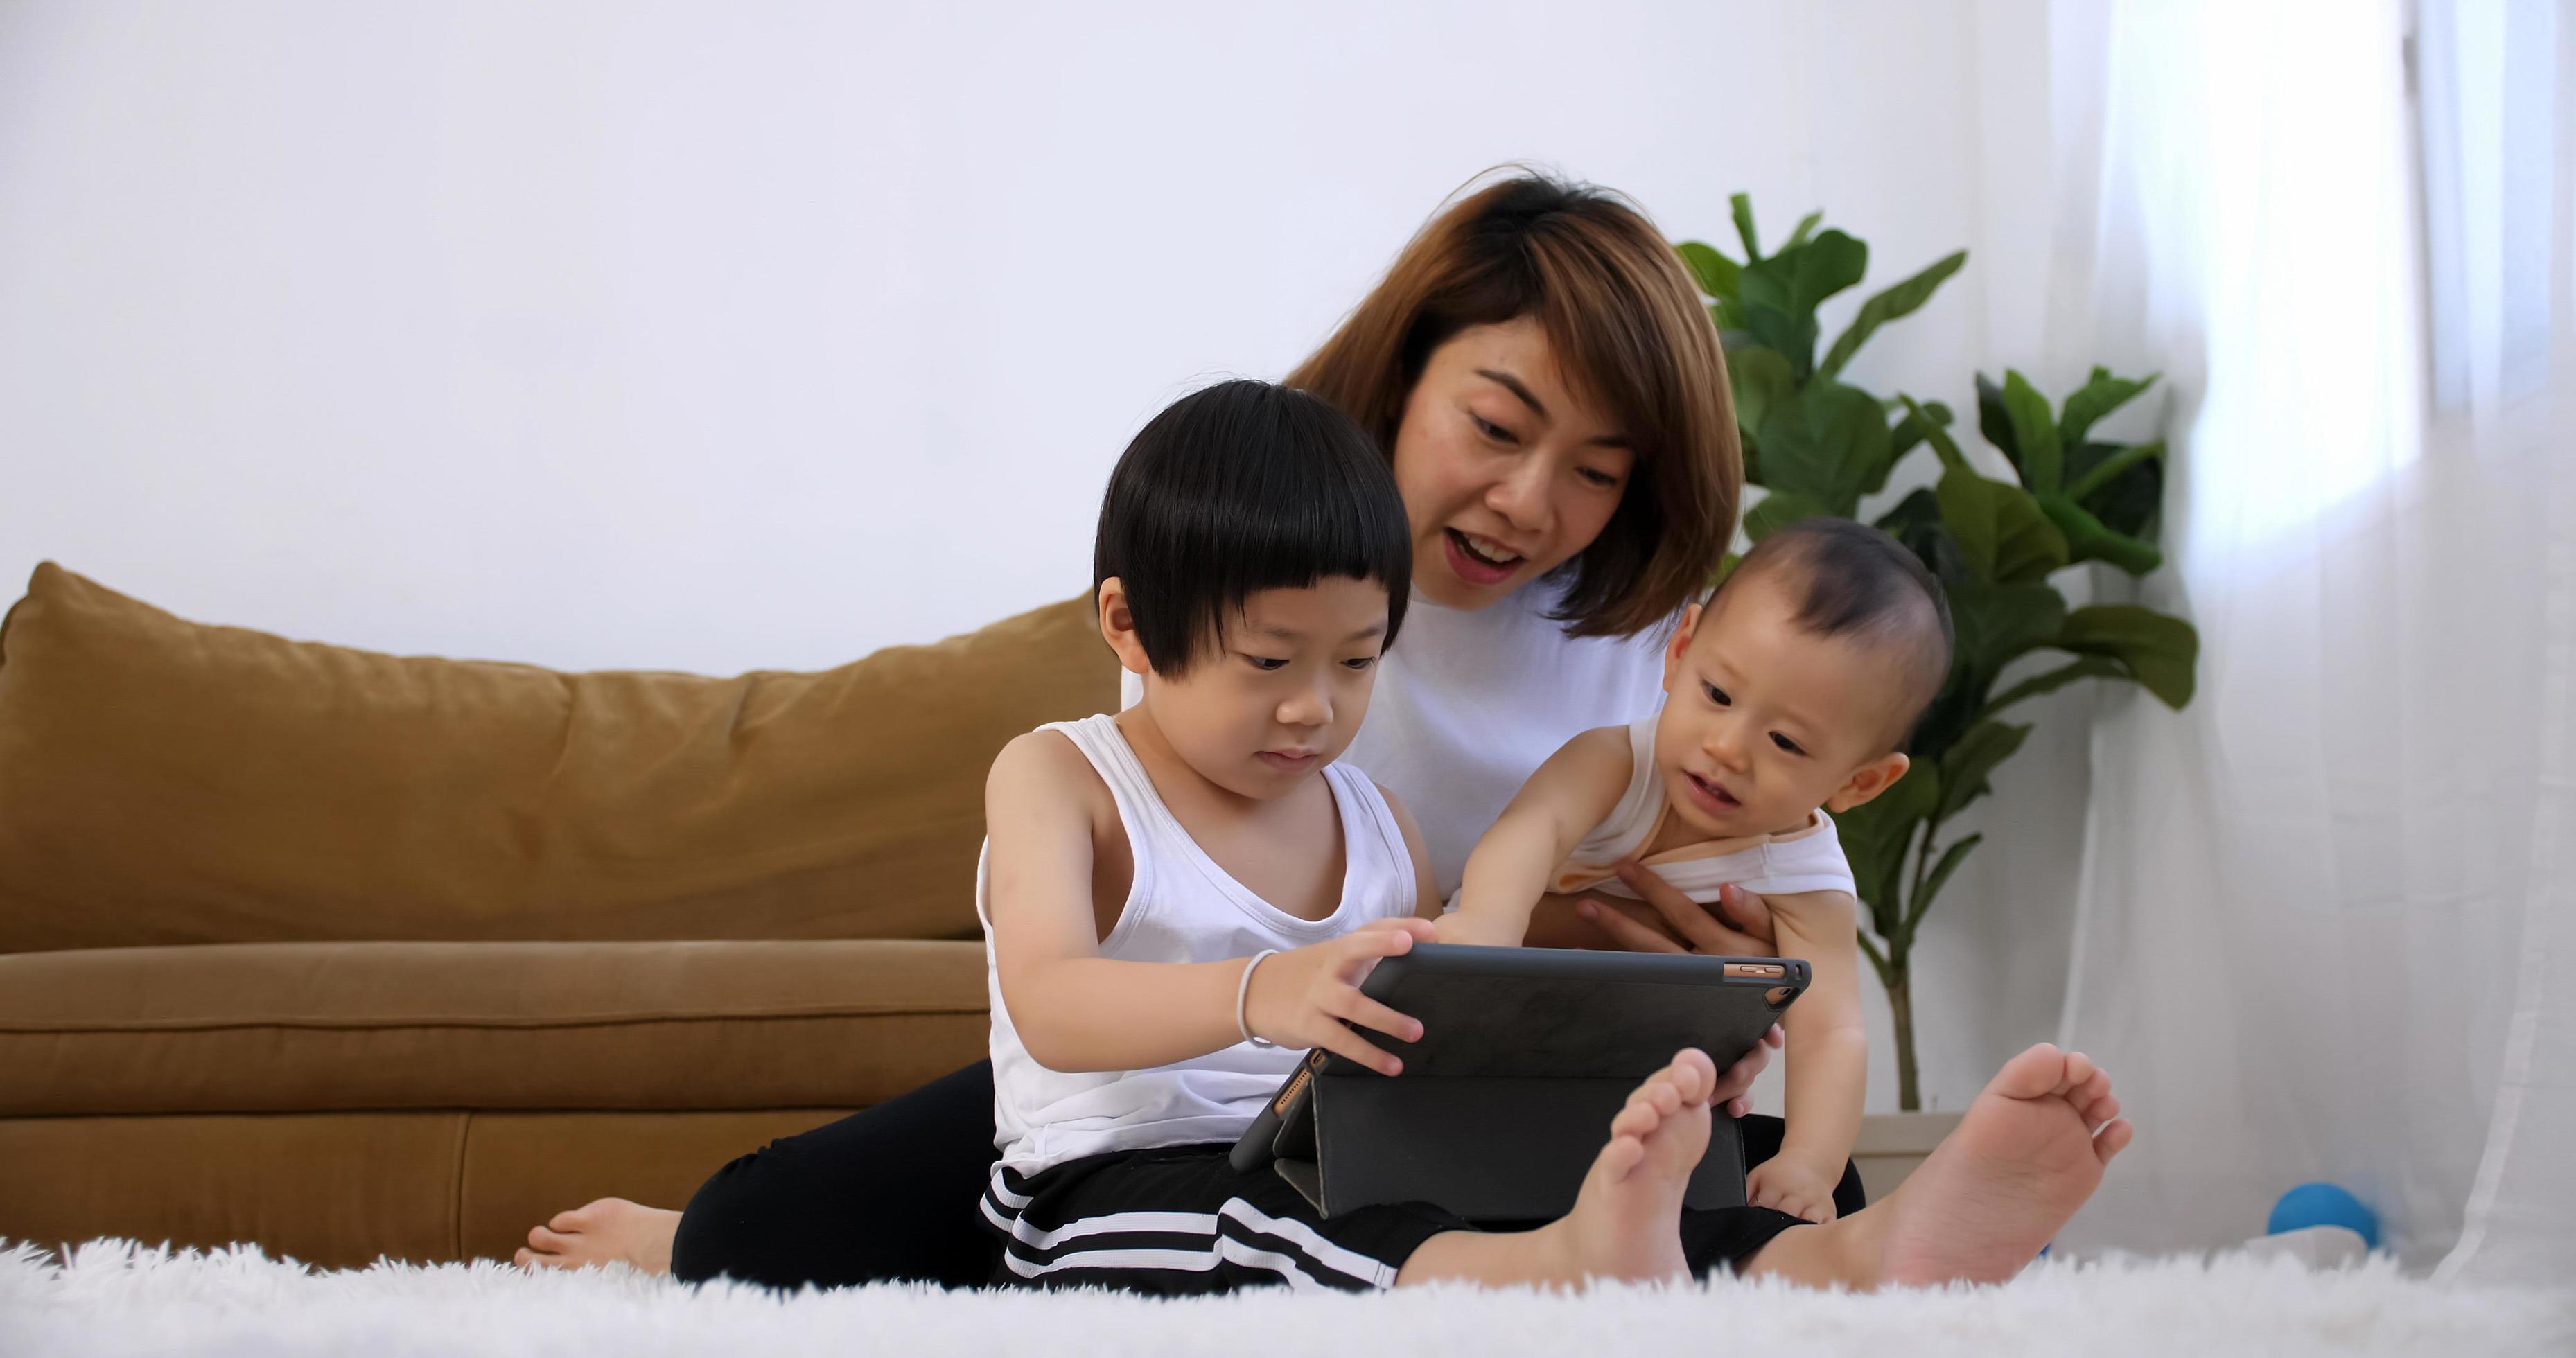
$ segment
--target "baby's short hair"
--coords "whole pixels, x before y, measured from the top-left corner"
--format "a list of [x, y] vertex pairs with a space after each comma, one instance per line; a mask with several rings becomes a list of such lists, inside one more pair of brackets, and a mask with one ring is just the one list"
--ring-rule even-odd
[[1955, 641], [1951, 615], [1940, 583], [1911, 550], [1880, 529], [1848, 519], [1818, 517], [1801, 520], [1771, 532], [1740, 561], [1719, 592], [1747, 579], [1776, 573], [1790, 582], [1797, 608], [1792, 620], [1811, 634], [1828, 638], [1848, 637], [1893, 652], [1902, 686], [1890, 748], [1901, 749], [1946, 682]]
[[1409, 599], [1412, 570], [1411, 526], [1387, 462], [1349, 417], [1314, 395], [1258, 380], [1232, 380], [1187, 395], [1153, 418], [1135, 437], [1110, 475], [1096, 531], [1093, 594], [1111, 577], [1121, 579], [1140, 642], [1155, 673], [1181, 675], [1252, 594], [1271, 589], [1307, 587], [1332, 576], [1377, 581], [1390, 595], [1384, 645], [1393, 645]]

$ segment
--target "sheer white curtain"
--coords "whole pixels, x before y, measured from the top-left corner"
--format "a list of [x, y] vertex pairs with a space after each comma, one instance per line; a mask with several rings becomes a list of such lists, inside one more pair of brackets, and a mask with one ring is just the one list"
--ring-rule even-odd
[[[2092, 801], [2064, 1035], [2117, 1072], [2141, 1135], [2066, 1240], [2146, 1249], [2229, 1244], [2260, 1233], [2276, 1195], [2308, 1179], [2342, 1183], [2379, 1211], [2389, 1247], [2429, 1265], [2455, 1242], [2483, 1155], [2499, 1203], [2554, 1174], [2564, 1222], [2567, 1150], [2535, 1166], [2533, 1130], [2552, 1124], [2568, 1147], [2565, 998], [2576, 950], [2570, 912], [2570, 559], [2576, 548], [2566, 427], [2569, 246], [2563, 92], [2553, 120], [2426, 88], [2467, 111], [2418, 145], [2401, 0], [2326, 4], [2059, 3], [2050, 10], [2059, 222], [2049, 352], [2166, 374], [2174, 456], [2164, 536], [2173, 566], [2144, 584], [2145, 601], [2192, 618], [2204, 637], [2199, 696], [2178, 716], [2128, 694], [2109, 698], [2094, 741]], [[2544, 0], [2516, 7], [2505, 46], [2446, 52], [2472, 65], [2566, 33]], [[2468, 202], [2508, 182], [2525, 210], [2535, 172], [2555, 218], [2532, 224]], [[2453, 204], [2419, 216], [2419, 164], [2462, 169]], [[2525, 1125], [2490, 1138], [2500, 1076]], [[2554, 965], [2519, 966], [2526, 936], [2557, 950]], [[2532, 1019], [2545, 1001], [2559, 1006], [2554, 1038]], [[2458, 322], [2428, 344], [2428, 314]], [[2530, 1037], [2506, 1070], [2509, 1030]], [[2544, 84], [2562, 49], [2540, 47]]]

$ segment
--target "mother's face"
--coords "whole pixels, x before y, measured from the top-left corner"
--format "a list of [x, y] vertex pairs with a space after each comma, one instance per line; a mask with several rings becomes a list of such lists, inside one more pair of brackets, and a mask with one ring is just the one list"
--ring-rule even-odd
[[1409, 397], [1395, 440], [1393, 470], [1414, 534], [1414, 585], [1425, 598], [1450, 608], [1481, 609], [1567, 561], [1591, 544], [1611, 518], [1631, 477], [1634, 455], [1619, 431], [1571, 393], [1537, 320], [1528, 317], [1462, 331], [1432, 352]]

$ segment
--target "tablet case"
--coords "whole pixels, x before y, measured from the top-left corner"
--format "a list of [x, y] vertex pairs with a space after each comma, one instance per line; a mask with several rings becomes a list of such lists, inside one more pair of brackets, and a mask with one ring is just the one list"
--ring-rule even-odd
[[[1425, 1024], [1419, 1044], [1367, 1034], [1405, 1059], [1404, 1074], [1387, 1078], [1320, 1049], [1308, 1054], [1236, 1148], [1232, 1162], [1247, 1173], [1267, 1164], [1328, 1217], [1373, 1203], [1426, 1202], [1478, 1222], [1539, 1222], [1565, 1214], [1627, 1096], [1683, 1046], [1700, 1046], [1723, 1070], [1750, 1048], [1809, 983], [1807, 964], [1793, 959], [1689, 957], [1425, 944], [1377, 966], [1362, 991]], [[1684, 1197], [1688, 1207], [1742, 1206], [1745, 1168], [1734, 1121], [1721, 1113]]]

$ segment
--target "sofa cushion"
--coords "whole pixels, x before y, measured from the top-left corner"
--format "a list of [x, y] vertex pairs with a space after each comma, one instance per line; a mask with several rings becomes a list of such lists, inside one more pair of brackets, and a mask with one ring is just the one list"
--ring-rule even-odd
[[82, 950], [0, 956], [0, 1116], [430, 1109], [742, 1109], [865, 1106], [907, 1091], [983, 1056], [987, 1039], [986, 978], [981, 945], [946, 941], [845, 940], [778, 942], [552, 943], [309, 943]]
[[824, 673], [759, 672], [728, 679], [645, 672], [560, 673], [521, 665], [388, 656], [183, 621], [47, 563], [0, 627], [0, 952], [174, 944], [346, 940], [610, 940], [969, 936], [985, 769], [1004, 742], [1040, 724], [1114, 708], [1116, 678], [1086, 600], [1067, 600], [934, 645], [896, 647]]

